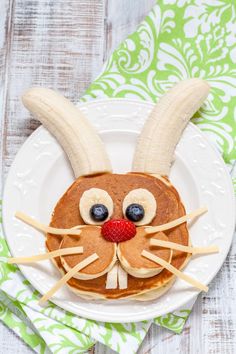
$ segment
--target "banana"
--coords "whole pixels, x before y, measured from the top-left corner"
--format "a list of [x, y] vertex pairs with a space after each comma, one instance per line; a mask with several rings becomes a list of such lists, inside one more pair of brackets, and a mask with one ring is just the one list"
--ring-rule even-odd
[[[109, 194], [104, 190], [102, 189], [96, 188], [92, 188], [90, 189], [85, 191], [82, 195], [80, 199], [79, 206], [80, 214], [86, 224], [95, 225], [100, 225], [102, 224], [110, 218], [113, 213], [113, 201]], [[92, 207], [93, 206], [97, 204], [102, 204], [107, 208], [108, 214], [107, 218], [101, 222], [95, 221], [91, 216], [90, 211]]]
[[163, 176], [168, 176], [169, 174], [175, 148], [181, 136], [183, 131], [193, 114], [199, 109], [209, 93], [210, 88], [207, 82], [196, 78], [182, 81], [176, 85], [160, 99], [152, 111], [145, 124], [139, 139], [137, 145], [133, 161], [133, 171], [153, 174], [157, 174]]
[[82, 176], [108, 172], [111, 172], [111, 166], [102, 141], [81, 111], [68, 100], [58, 93], [46, 88], [32, 88], [23, 95], [22, 100], [25, 107], [35, 115], [46, 128], [54, 135], [65, 151], [69, 159], [76, 178]]
[[127, 207], [132, 204], [138, 204], [142, 206], [144, 210], [144, 216], [140, 221], [134, 222], [136, 226], [147, 225], [153, 220], [154, 216], [155, 218], [157, 206], [156, 201], [152, 193], [146, 189], [140, 188], [131, 191], [126, 195], [123, 201], [123, 214], [125, 217]]

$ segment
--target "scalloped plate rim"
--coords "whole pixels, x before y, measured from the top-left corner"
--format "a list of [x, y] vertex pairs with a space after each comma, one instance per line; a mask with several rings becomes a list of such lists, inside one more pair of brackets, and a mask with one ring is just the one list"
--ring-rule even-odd
[[[232, 241], [235, 222], [235, 208], [232, 182], [221, 155], [214, 145], [209, 142], [203, 132], [196, 126], [190, 122], [189, 126], [197, 132], [205, 141], [209, 148], [211, 148], [219, 161], [224, 170], [225, 175], [227, 175], [229, 185], [232, 195], [232, 227], [231, 237], [228, 241], [227, 247], [224, 250], [225, 258], [229, 250]], [[104, 321], [110, 321], [107, 315], [95, 310], [93, 311], [86, 309], [86, 303], [83, 303], [82, 309], [79, 305], [76, 311], [70, 302], [62, 304], [62, 301], [55, 300], [51, 300], [60, 307], [73, 313], [93, 320]], [[12, 171], [16, 161], [29, 143], [38, 135], [41, 130], [45, 130], [41, 125], [28, 137], [16, 155], [5, 182], [3, 197], [2, 214], [3, 212], [3, 224], [4, 232], [6, 229], [5, 221], [7, 213], [6, 201], [7, 197], [7, 189], [9, 182], [10, 171]], [[153, 102], [137, 100], [138, 99], [114, 98], [110, 98], [106, 99], [97, 99], [93, 101], [77, 103], [81, 107], [87, 107], [99, 104], [105, 104], [113, 102], [123, 102], [128, 104], [145, 106], [150, 109], [154, 106]], [[143, 320], [148, 320], [166, 313], [166, 309], [163, 313], [153, 311], [152, 306], [153, 301], [144, 302], [150, 309], [147, 313], [142, 315], [139, 314], [135, 315], [134, 313], [131, 319], [129, 315], [125, 315], [114, 317], [114, 313], [112, 316], [112, 322], [135, 322]], [[213, 279], [220, 269], [223, 263], [223, 260], [216, 268], [215, 273], [214, 271], [204, 284], [208, 284]], [[168, 312], [173, 312], [186, 303], [184, 299], [180, 304], [169, 306]], [[187, 301], [192, 301], [196, 296], [198, 292], [194, 291], [188, 297]], [[124, 131], [121, 129], [104, 129], [105, 133], [113, 132]], [[40, 286], [31, 280], [32, 285], [40, 292]], [[25, 272], [25, 266], [18, 265], [24, 275], [28, 278]], [[136, 301], [133, 300], [123, 300], [119, 302], [118, 307], [123, 301], [132, 303]], [[16, 256], [14, 250], [9, 246], [11, 253]], [[110, 303], [114, 304], [115, 300], [107, 302], [108, 308]], [[138, 130], [131, 130], [131, 132], [138, 132]], [[125, 132], [130, 131], [125, 129]], [[162, 298], [166, 296], [165, 294]]]

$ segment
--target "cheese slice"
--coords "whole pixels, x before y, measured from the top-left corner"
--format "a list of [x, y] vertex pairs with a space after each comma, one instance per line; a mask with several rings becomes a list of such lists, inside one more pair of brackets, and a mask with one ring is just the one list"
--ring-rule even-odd
[[106, 285], [106, 289], [117, 289], [118, 284], [117, 280], [118, 276], [118, 264], [116, 263], [113, 267], [107, 274]]
[[44, 295], [39, 301], [39, 304], [42, 304], [50, 299], [63, 285], [67, 283], [67, 281], [71, 279], [76, 273], [84, 268], [99, 258], [99, 256], [95, 253], [93, 253], [93, 254], [86, 258], [82, 261], [80, 262], [67, 273], [45, 294]]
[[128, 275], [126, 271], [122, 268], [120, 264], [119, 263], [118, 272], [118, 277], [119, 289], [127, 289], [128, 285]]
[[183, 273], [169, 263], [165, 261], [159, 257], [145, 250], [142, 251], [142, 256], [160, 265], [178, 277], [183, 280], [187, 282], [193, 286], [201, 290], [206, 292], [208, 291], [208, 287], [198, 281], [187, 275]]
[[179, 218], [169, 222], [168, 223], [156, 226], [149, 226], [145, 228], [145, 231], [147, 235], [159, 232], [170, 229], [179, 225], [191, 219], [195, 219], [195, 218], [200, 216], [207, 212], [209, 210], [205, 207], [204, 207], [196, 210]]
[[150, 241], [150, 245], [152, 246], [156, 246], [173, 249], [174, 250], [176, 250], [188, 253], [197, 254], [202, 254], [217, 253], [219, 252], [219, 248], [217, 246], [201, 247], [196, 247], [184, 246], [177, 243], [161, 240], [151, 238]]
[[53, 258], [65, 255], [78, 254], [84, 253], [83, 252], [83, 247], [79, 246], [78, 247], [64, 248], [60, 249], [50, 252], [43, 254], [36, 255], [29, 257], [18, 257], [14, 258], [14, 257], [8, 259], [8, 263], [13, 264], [23, 264], [30, 263]]
[[[57, 235], [79, 235], [81, 234], [81, 230], [76, 230], [75, 228], [65, 229], [61, 229], [48, 226], [44, 225], [27, 215], [23, 213], [18, 211], [17, 213], [16, 211], [15, 217], [36, 229], [45, 233], [49, 233]], [[77, 228], [81, 228], [82, 224], [81, 226], [76, 226]]]

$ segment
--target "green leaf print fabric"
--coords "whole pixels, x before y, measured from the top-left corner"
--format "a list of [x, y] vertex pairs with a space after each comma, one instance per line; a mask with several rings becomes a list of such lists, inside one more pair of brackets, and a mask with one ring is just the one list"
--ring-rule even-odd
[[[236, 112], [234, 103], [236, 92], [236, 6], [234, 0], [159, 0], [150, 13], [134, 33], [129, 36], [114, 52], [105, 64], [101, 74], [91, 85], [82, 97], [82, 101], [113, 97], [132, 98], [156, 102], [174, 83], [189, 77], [200, 77], [207, 80], [211, 86], [211, 92], [205, 104], [193, 118], [193, 122], [206, 133], [210, 140], [217, 146], [229, 168], [236, 187], [235, 171], [236, 147]], [[38, 353], [80, 353], [86, 351], [98, 340], [119, 353], [135, 353], [143, 340], [152, 322], [180, 334], [195, 302], [187, 304], [174, 313], [167, 314], [153, 320], [127, 324], [102, 323], [81, 318], [63, 310], [51, 303], [42, 309], [37, 302], [39, 295], [22, 275], [18, 268], [5, 263], [9, 253], [5, 238], [0, 234], [0, 319], [15, 332]]]
[[13, 300], [2, 291], [0, 293], [0, 317], [1, 321], [15, 332], [19, 336], [35, 351], [40, 354], [46, 353], [47, 352], [46, 348], [46, 344], [39, 334], [32, 325], [31, 321], [29, 319], [23, 309], [20, 303]]
[[236, 135], [235, 112], [236, 80], [236, 6], [234, 1], [225, 0], [177, 0], [163, 0], [158, 2], [144, 22], [140, 25], [136, 32], [130, 36], [120, 45], [107, 62], [101, 75], [96, 79], [85, 93], [82, 99], [84, 101], [99, 98], [115, 97], [132, 98], [156, 102], [169, 88], [179, 81], [191, 77], [199, 77], [207, 80], [212, 88], [205, 105], [195, 116], [193, 120], [208, 136], [218, 147], [227, 163], [233, 163], [236, 158], [235, 139]]

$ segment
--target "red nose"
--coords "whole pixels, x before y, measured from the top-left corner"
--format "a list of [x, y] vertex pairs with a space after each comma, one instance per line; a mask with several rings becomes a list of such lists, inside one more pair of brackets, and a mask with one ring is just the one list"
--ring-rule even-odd
[[102, 227], [101, 232], [104, 238], [109, 241], [114, 242], [120, 242], [128, 240], [134, 237], [136, 233], [136, 228], [134, 224], [130, 221], [123, 219], [113, 219], [115, 220], [110, 220], [104, 223]]

